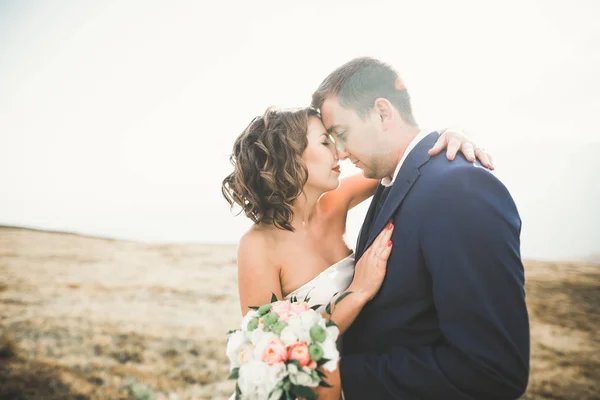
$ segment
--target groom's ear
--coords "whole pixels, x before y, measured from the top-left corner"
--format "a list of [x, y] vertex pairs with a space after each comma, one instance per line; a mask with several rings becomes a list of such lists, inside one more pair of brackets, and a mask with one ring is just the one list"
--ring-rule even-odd
[[377, 98], [374, 103], [374, 110], [382, 124], [384, 129], [387, 129], [390, 125], [394, 118], [393, 107], [391, 103], [385, 98]]

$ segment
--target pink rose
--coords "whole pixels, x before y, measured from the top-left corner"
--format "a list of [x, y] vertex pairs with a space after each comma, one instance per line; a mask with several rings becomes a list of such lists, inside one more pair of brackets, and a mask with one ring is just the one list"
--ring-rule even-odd
[[300, 314], [309, 310], [310, 306], [305, 302], [297, 302], [291, 304], [290, 311], [296, 315]]
[[[263, 361], [270, 365], [273, 365], [278, 363], [283, 362], [287, 359], [287, 355], [285, 345], [277, 338], [272, 338], [267, 344], [263, 352]], [[308, 355], [308, 349], [307, 352]]]
[[258, 328], [264, 328], [264, 320], [261, 316], [261, 318], [259, 318], [258, 323]]
[[292, 317], [297, 315], [290, 311], [285, 311], [281, 313], [278, 313], [280, 322], [281, 321], [286, 322]]
[[290, 311], [290, 303], [287, 301], [279, 301], [274, 303], [273, 304], [271, 310], [279, 315], [283, 314], [282, 313]]
[[294, 344], [289, 347], [287, 357], [291, 360], [297, 360], [302, 367], [307, 366], [311, 361], [307, 344], [304, 342], [300, 342]]

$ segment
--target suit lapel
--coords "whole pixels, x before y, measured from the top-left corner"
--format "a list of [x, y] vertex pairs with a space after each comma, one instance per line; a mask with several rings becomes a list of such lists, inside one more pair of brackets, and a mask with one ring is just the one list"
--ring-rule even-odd
[[358, 260], [362, 254], [364, 250], [364, 244], [369, 237], [370, 229], [373, 223], [374, 213], [375, 215], [376, 206], [382, 193], [384, 188], [382, 185], [378, 185], [363, 223], [358, 237], [356, 247], [356, 259]]
[[400, 206], [404, 199], [420, 176], [419, 168], [429, 160], [428, 150], [432, 147], [439, 137], [439, 133], [433, 132], [420, 141], [408, 156], [404, 162], [395, 180], [391, 190], [373, 224], [368, 237], [363, 246], [361, 250], [367, 249], [373, 242], [378, 235], [384, 228], [393, 215]]

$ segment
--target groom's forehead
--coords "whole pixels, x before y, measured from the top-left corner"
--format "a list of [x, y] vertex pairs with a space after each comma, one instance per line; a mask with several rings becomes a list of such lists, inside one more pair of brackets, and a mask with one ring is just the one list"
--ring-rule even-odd
[[345, 110], [341, 106], [335, 97], [330, 97], [325, 100], [320, 109], [322, 120], [328, 132], [328, 133], [332, 133], [336, 129], [340, 128], [344, 122], [346, 117], [345, 114]]

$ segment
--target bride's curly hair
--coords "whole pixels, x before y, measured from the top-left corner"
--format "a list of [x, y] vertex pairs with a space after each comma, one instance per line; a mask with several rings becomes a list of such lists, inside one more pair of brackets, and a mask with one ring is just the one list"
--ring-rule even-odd
[[308, 177], [308, 171], [302, 159], [302, 155], [308, 145], [307, 134], [309, 117], [319, 117], [318, 112], [310, 108], [290, 110], [280, 110], [270, 107], [262, 116], [254, 118], [235, 142], [230, 160], [235, 170], [222, 181], [222, 193], [232, 208], [236, 203], [255, 224], [263, 223], [272, 224], [282, 230], [295, 231], [291, 225], [293, 217], [292, 204], [300, 195]]

